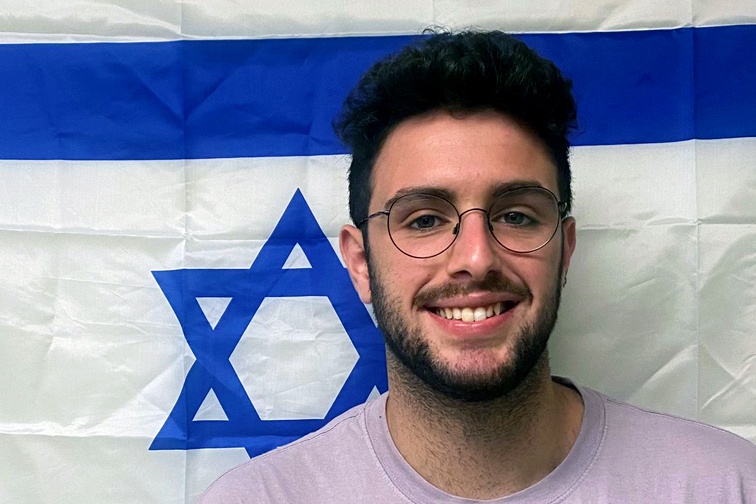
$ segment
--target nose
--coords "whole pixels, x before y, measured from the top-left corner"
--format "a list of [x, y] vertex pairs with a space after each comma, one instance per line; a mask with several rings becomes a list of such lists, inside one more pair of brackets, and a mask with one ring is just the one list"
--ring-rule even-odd
[[471, 208], [460, 214], [460, 220], [456, 229], [456, 238], [451, 248], [447, 268], [449, 274], [454, 277], [465, 276], [475, 280], [482, 280], [493, 270], [499, 268], [500, 247], [493, 237], [489, 225], [486, 210], [479, 208]]

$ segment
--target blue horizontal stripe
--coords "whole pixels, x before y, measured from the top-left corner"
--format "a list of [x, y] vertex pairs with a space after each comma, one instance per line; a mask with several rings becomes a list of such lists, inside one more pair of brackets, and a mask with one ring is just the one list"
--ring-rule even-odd
[[756, 57], [753, 53], [756, 49], [756, 25], [748, 26], [728, 26], [694, 31], [694, 42], [696, 50], [696, 79], [695, 112], [696, 138], [707, 139], [734, 137], [756, 136]]
[[[331, 130], [331, 121], [348, 91], [372, 62], [410, 42], [411, 36], [377, 37], [130, 43], [0, 45], [0, 159], [163, 159], [336, 154], [344, 151]], [[756, 25], [649, 31], [526, 35], [520, 37], [553, 60], [573, 79], [580, 112], [580, 130], [573, 139], [576, 146], [679, 141], [694, 138], [756, 137], [756, 60], [749, 51], [756, 46]]]

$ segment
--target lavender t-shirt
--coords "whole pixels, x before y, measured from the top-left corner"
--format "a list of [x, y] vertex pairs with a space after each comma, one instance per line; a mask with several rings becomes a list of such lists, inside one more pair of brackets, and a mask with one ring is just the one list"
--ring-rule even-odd
[[[721, 429], [664, 414], [650, 412], [609, 398], [590, 389], [577, 386], [566, 380], [554, 378], [581, 393], [585, 408], [580, 433], [570, 453], [558, 467], [537, 484], [510, 496], [485, 502], [504, 503], [618, 502], [625, 503], [756, 503], [756, 445]], [[318, 431], [288, 445], [258, 457], [228, 472], [212, 485], [199, 500], [199, 504], [230, 503], [453, 503], [482, 502], [449, 495], [429, 484], [406, 463], [392, 442], [385, 417], [386, 394], [377, 399], [349, 410]]]

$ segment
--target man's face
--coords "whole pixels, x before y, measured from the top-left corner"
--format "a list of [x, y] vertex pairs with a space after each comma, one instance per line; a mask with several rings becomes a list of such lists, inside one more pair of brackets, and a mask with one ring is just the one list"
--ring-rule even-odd
[[[556, 319], [562, 277], [574, 248], [574, 220], [566, 219], [547, 246], [528, 254], [514, 254], [497, 243], [489, 232], [484, 212], [474, 211], [464, 215], [458, 235], [451, 247], [440, 255], [420, 260], [401, 253], [390, 240], [384, 216], [369, 221], [370, 258], [365, 255], [360, 232], [349, 225], [342, 230], [342, 252], [362, 301], [373, 303], [376, 317], [390, 350], [398, 360], [434, 389], [456, 399], [485, 400], [501, 396], [518, 385], [541, 357]], [[495, 191], [505, 185], [521, 183], [541, 186], [558, 195], [555, 167], [541, 141], [514, 122], [495, 113], [479, 113], [455, 118], [441, 111], [403, 121], [390, 133], [375, 162], [370, 213], [386, 209], [396, 194], [417, 190], [446, 191], [460, 213], [471, 208], [489, 208]], [[462, 320], [445, 316], [447, 311], [466, 313]], [[477, 311], [479, 316], [468, 322], [470, 310]]]

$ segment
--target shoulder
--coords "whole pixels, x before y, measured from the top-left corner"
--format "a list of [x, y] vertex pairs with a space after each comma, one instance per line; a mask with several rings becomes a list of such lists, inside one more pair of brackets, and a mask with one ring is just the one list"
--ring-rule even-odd
[[583, 396], [585, 407], [582, 449], [574, 450], [586, 457], [584, 474], [575, 490], [581, 496], [604, 495], [609, 502], [666, 502], [670, 503], [713, 502], [731, 503], [756, 502], [756, 445], [728, 431], [696, 421], [645, 409], [616, 400], [589, 389], [578, 387]]
[[371, 463], [369, 443], [365, 422], [367, 405], [363, 404], [355, 407], [338, 416], [322, 428], [291, 443], [259, 456], [227, 472], [212, 484], [200, 497], [199, 504], [221, 503], [276, 502], [301, 502], [312, 488], [317, 486], [318, 480], [328, 480], [335, 485], [354, 469]]
[[605, 406], [606, 416], [604, 437], [605, 448], [622, 453], [623, 458], [635, 456], [642, 460], [653, 460], [656, 465], [673, 464], [678, 469], [688, 467], [692, 472], [729, 469], [743, 474], [756, 481], [756, 445], [726, 430], [697, 421], [649, 410], [616, 400], [592, 391], [599, 396]]

